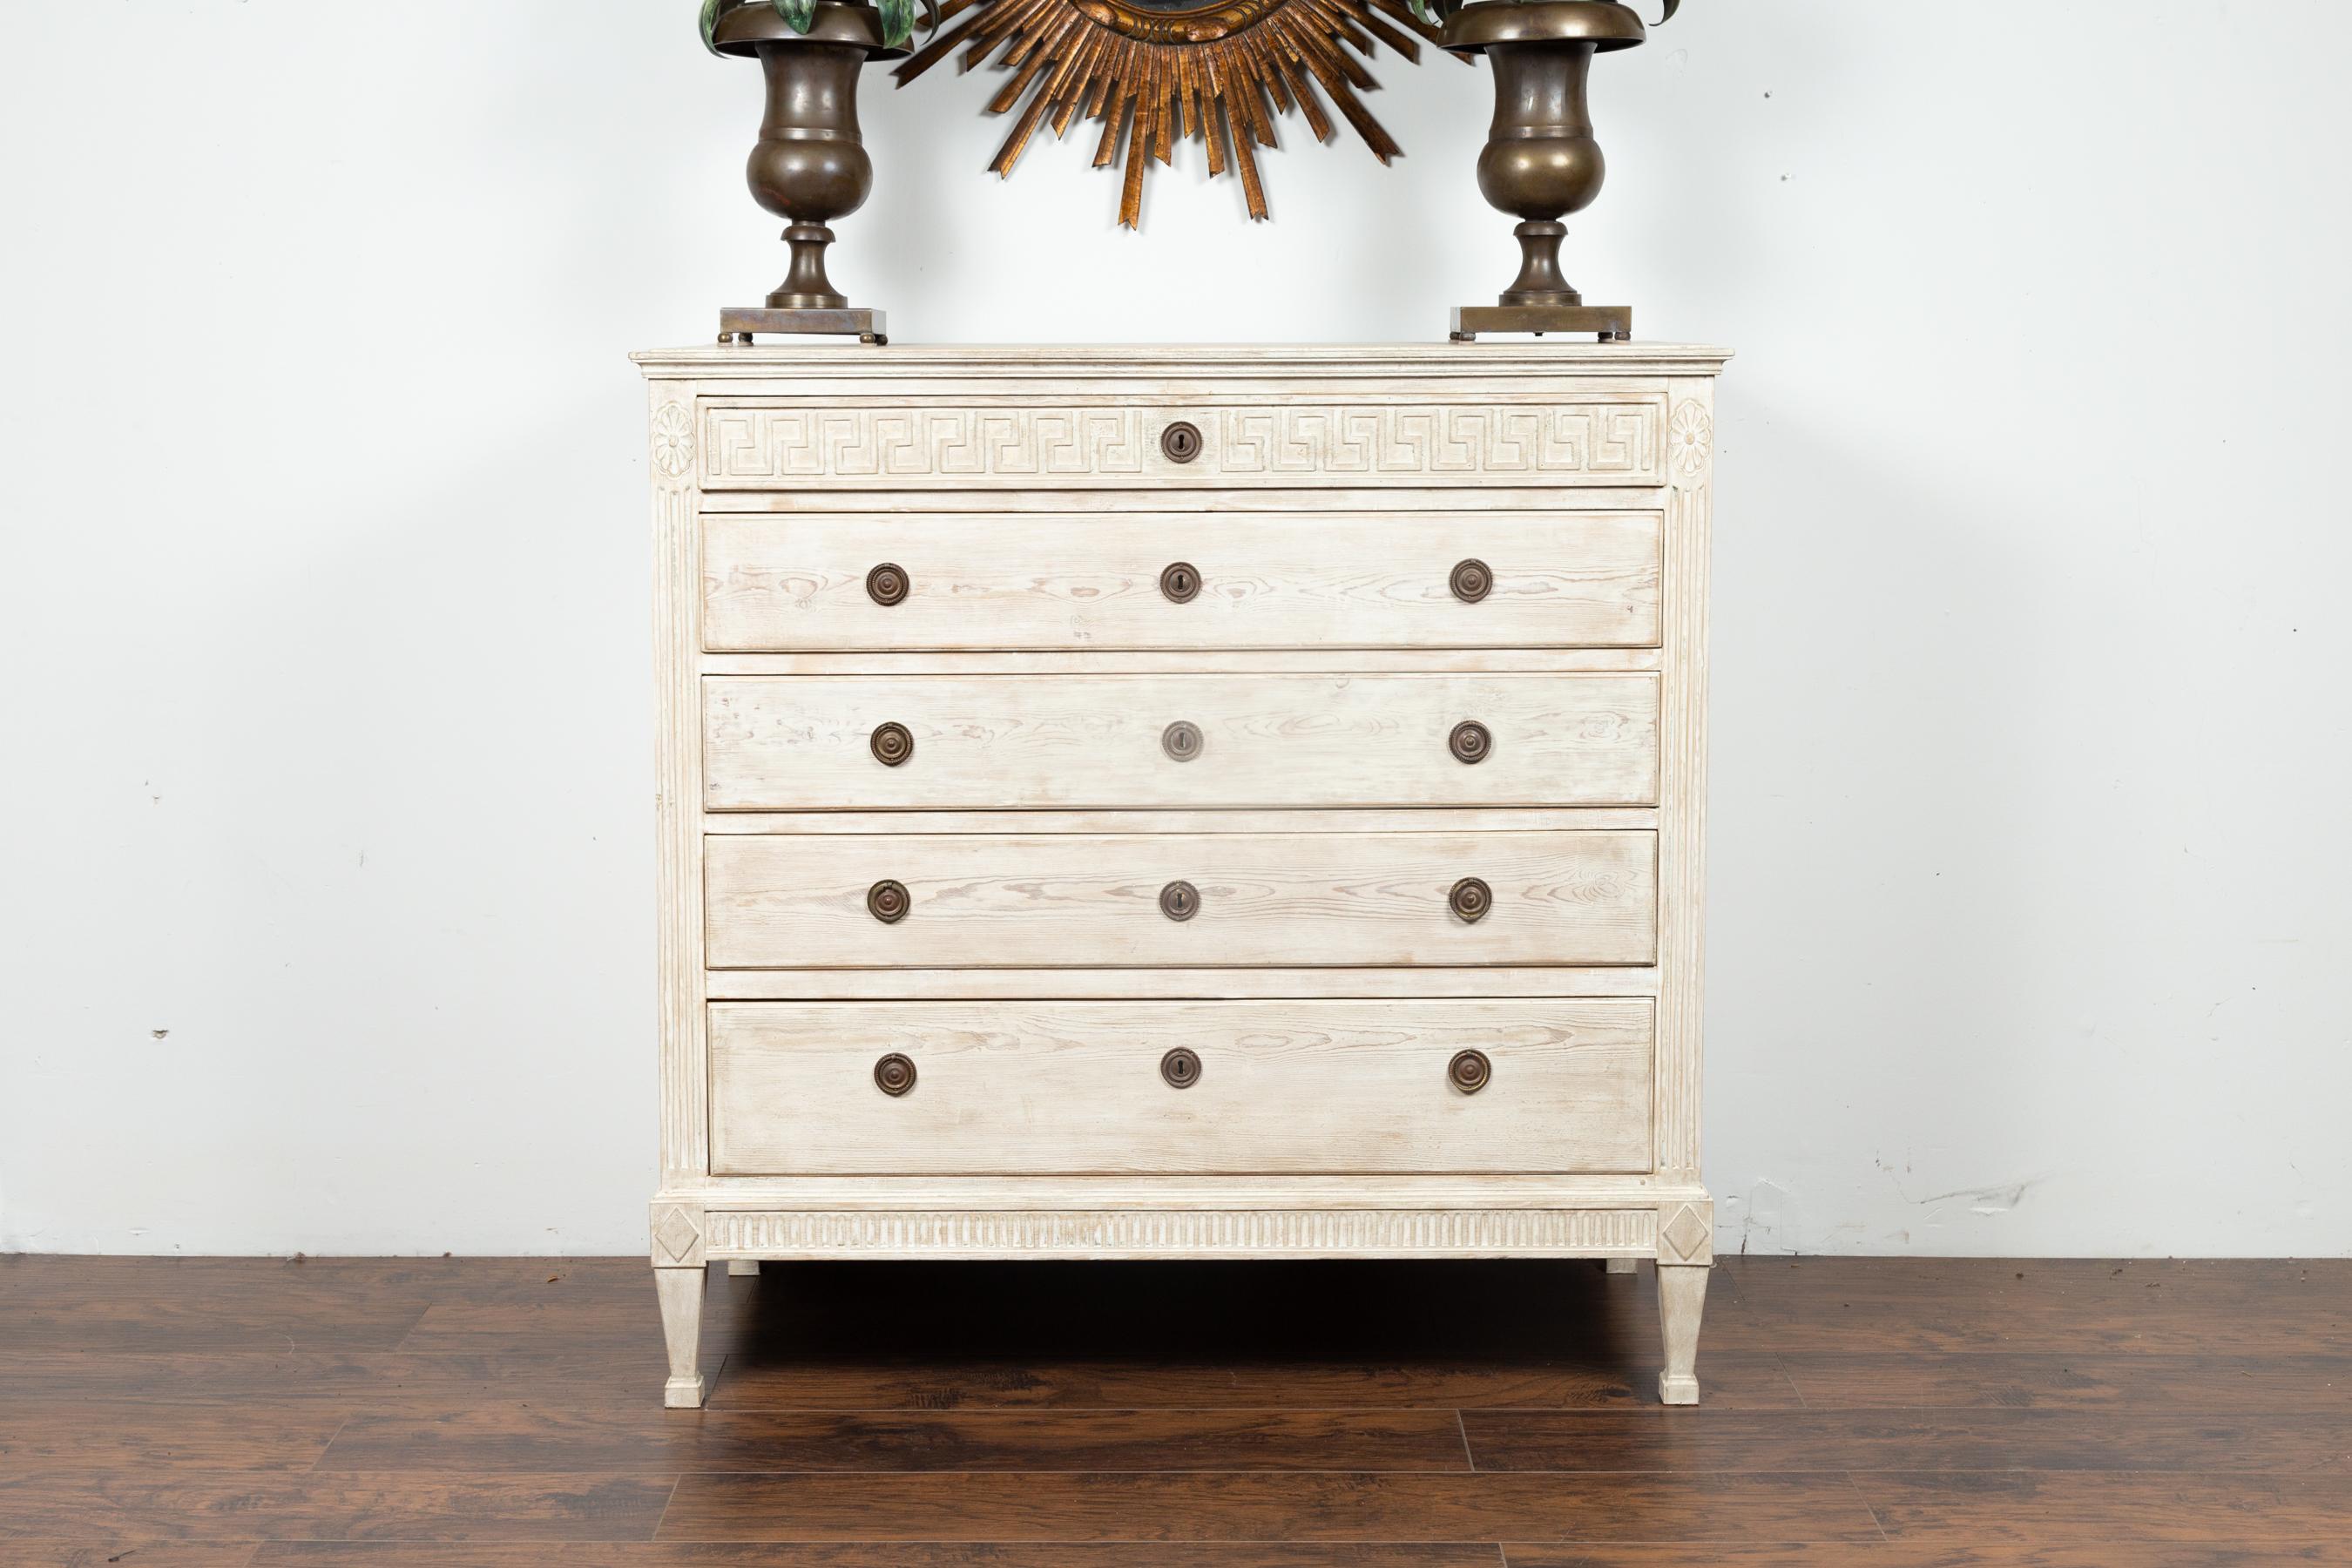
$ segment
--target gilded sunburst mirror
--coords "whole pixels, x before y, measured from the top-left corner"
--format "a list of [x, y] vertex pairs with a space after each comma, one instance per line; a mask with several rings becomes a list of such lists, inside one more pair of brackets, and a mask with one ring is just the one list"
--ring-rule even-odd
[[1176, 139], [1201, 141], [1212, 176], [1236, 171], [1252, 219], [1265, 219], [1269, 209], [1255, 149], [1276, 147], [1275, 117], [1297, 110], [1318, 142], [1335, 134], [1334, 109], [1384, 163], [1402, 151], [1356, 96], [1379, 85], [1362, 61], [1384, 44], [1410, 61], [1419, 58], [1419, 40], [1436, 41], [1439, 29], [1415, 16], [1408, 0], [941, 0], [940, 33], [894, 71], [902, 86], [952, 53], [964, 71], [991, 59], [1012, 76], [986, 107], [992, 113], [1019, 112], [989, 168], [1007, 176], [1037, 130], [1047, 123], [1059, 137], [1081, 118], [1100, 125], [1093, 166], [1124, 165], [1118, 215], [1123, 226], [1139, 226], [1146, 173], [1152, 159], [1168, 164]]

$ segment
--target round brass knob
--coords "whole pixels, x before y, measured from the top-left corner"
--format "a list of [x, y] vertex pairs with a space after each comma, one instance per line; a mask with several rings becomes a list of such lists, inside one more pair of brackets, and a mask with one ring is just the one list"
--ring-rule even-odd
[[887, 924], [894, 924], [903, 920], [911, 909], [911, 898], [907, 887], [893, 879], [875, 882], [869, 889], [866, 899], [867, 910], [875, 919]]
[[1162, 432], [1160, 444], [1163, 454], [1169, 460], [1181, 464], [1190, 463], [1200, 456], [1203, 446], [1202, 435], [1198, 426], [1187, 421], [1177, 421], [1168, 426]]
[[1180, 763], [1191, 762], [1202, 754], [1204, 743], [1202, 733], [1197, 726], [1188, 721], [1178, 721], [1169, 725], [1162, 733], [1162, 749], [1168, 757]]
[[896, 722], [887, 722], [877, 727], [870, 738], [870, 751], [875, 759], [887, 766], [896, 767], [908, 761], [914, 752], [915, 745], [911, 733], [905, 726]]
[[1448, 1080], [1454, 1089], [1465, 1094], [1476, 1094], [1490, 1082], [1492, 1075], [1491, 1060], [1483, 1053], [1475, 1050], [1465, 1050], [1455, 1055], [1449, 1063], [1447, 1073]]
[[1491, 753], [1493, 743], [1491, 731], [1480, 722], [1470, 721], [1457, 725], [1450, 734], [1449, 748], [1455, 759], [1464, 763], [1475, 765], [1484, 761]]
[[1200, 593], [1202, 584], [1200, 572], [1189, 563], [1177, 562], [1165, 568], [1160, 577], [1160, 588], [1165, 597], [1171, 602], [1179, 605], [1192, 602]]
[[1494, 581], [1491, 570], [1484, 562], [1473, 558], [1465, 560], [1456, 564], [1450, 576], [1451, 592], [1461, 601], [1475, 604], [1487, 596], [1493, 588]]
[[894, 1098], [903, 1097], [911, 1091], [917, 1080], [917, 1069], [911, 1059], [901, 1054], [893, 1053], [882, 1057], [876, 1064], [873, 1075], [876, 1085], [882, 1092]]
[[866, 577], [866, 589], [873, 602], [885, 607], [897, 605], [905, 600], [910, 590], [910, 580], [903, 566], [887, 563], [876, 565]]
[[1488, 884], [1476, 878], [1465, 878], [1455, 883], [1449, 892], [1449, 906], [1453, 913], [1466, 923], [1476, 923], [1488, 913], [1492, 906], [1492, 894]]
[[1165, 1082], [1174, 1089], [1185, 1090], [1200, 1081], [1202, 1070], [1201, 1058], [1190, 1048], [1179, 1047], [1168, 1051], [1161, 1059], [1160, 1073]]
[[1202, 900], [1198, 889], [1190, 882], [1179, 880], [1169, 883], [1161, 890], [1159, 900], [1160, 909], [1168, 919], [1180, 922], [1190, 921], [1201, 910]]

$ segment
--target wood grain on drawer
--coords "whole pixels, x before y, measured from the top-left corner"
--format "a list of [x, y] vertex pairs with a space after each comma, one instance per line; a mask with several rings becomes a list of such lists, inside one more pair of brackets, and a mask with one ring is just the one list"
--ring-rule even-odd
[[[704, 681], [706, 805], [711, 810], [1049, 807], [1220, 807], [1645, 805], [1657, 800], [1659, 683], [1654, 674], [1217, 675], [714, 677]], [[912, 754], [891, 765], [877, 759], [875, 734], [893, 723], [912, 738]], [[1454, 732], [1466, 722], [1484, 727], [1487, 747], [1475, 764], [1454, 754]]]
[[[866, 489], [993, 488], [1007, 480], [1039, 488], [1580, 485], [1655, 486], [1664, 483], [1669, 431], [1665, 398], [1660, 392], [1596, 391], [1522, 400], [1481, 399], [1441, 404], [1381, 397], [1140, 405], [1127, 397], [1077, 397], [1021, 405], [861, 403], [837, 398], [709, 402], [701, 413], [701, 476], [707, 489], [764, 489], [816, 482]], [[1162, 446], [1170, 427], [1181, 422], [1199, 432], [1199, 452], [1188, 461], [1174, 460]]]
[[[1662, 517], [1656, 511], [1505, 514], [1025, 517], [710, 515], [703, 521], [704, 640], [709, 651], [1096, 649], [1656, 647], [1659, 641]], [[882, 603], [868, 590], [868, 575], [886, 563], [905, 572], [905, 595]], [[1162, 591], [1162, 574], [1181, 563], [1198, 572], [1197, 593], [1181, 603]], [[1465, 562], [1484, 564], [1491, 585], [1475, 601], [1455, 594], [1454, 573]]]
[[[1366, 1002], [718, 1004], [709, 1007], [712, 1168], [720, 1174], [1169, 1173], [1637, 1173], [1650, 1170], [1654, 1006], [1646, 1000]], [[1465, 1095], [1448, 1082], [1449, 1062], [1461, 1051], [1480, 1052], [1492, 1066], [1486, 1088]], [[877, 1059], [895, 1052], [913, 1062], [915, 1087], [896, 1099], [875, 1085]], [[1190, 1089], [1171, 1089], [1160, 1071], [1163, 1053], [1180, 1046], [1199, 1057], [1201, 1074]]]
[[[1656, 838], [1650, 831], [1554, 831], [1472, 833], [798, 836], [706, 837], [707, 961], [712, 968], [1444, 966], [1648, 964], [1654, 960], [1657, 909]], [[1490, 910], [1473, 924], [1453, 911], [1449, 894], [1465, 878], [1486, 884]], [[868, 910], [873, 888], [887, 880], [907, 889], [904, 918], [887, 924]], [[1180, 881], [1198, 890], [1198, 913], [1179, 921], [1162, 912], [1162, 893]]]

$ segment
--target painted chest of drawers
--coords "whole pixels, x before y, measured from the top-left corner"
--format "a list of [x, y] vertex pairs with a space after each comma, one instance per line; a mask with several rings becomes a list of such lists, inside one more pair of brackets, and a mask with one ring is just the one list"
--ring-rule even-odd
[[650, 1227], [677, 1406], [702, 1402], [697, 1343], [707, 1261], [875, 1258], [1580, 1258], [1658, 1264], [1665, 1401], [1690, 1404], [1714, 1218], [1700, 1176], [1699, 1110], [1706, 594], [1717, 351], [1635, 344], [1358, 348], [713, 348], [648, 353], [657, 666], [661, 1172]]

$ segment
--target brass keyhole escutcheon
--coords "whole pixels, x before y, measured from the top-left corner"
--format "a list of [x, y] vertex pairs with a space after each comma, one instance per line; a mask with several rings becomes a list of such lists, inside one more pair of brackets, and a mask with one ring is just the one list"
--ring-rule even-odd
[[876, 760], [887, 766], [895, 768], [908, 761], [914, 752], [915, 745], [911, 732], [903, 725], [894, 722], [887, 722], [877, 727], [870, 739], [870, 751]]
[[1201, 895], [1196, 888], [1189, 882], [1181, 880], [1169, 883], [1161, 890], [1158, 902], [1162, 913], [1170, 920], [1181, 922], [1190, 921], [1197, 915], [1202, 906]]
[[1477, 924], [1492, 909], [1492, 894], [1488, 884], [1476, 878], [1465, 878], [1455, 883], [1449, 892], [1449, 907], [1454, 914], [1466, 923]]
[[1182, 605], [1192, 602], [1199, 594], [1202, 585], [1200, 572], [1189, 563], [1178, 562], [1166, 566], [1160, 577], [1160, 586], [1164, 597], [1172, 603]]
[[867, 910], [877, 920], [887, 924], [894, 924], [903, 920], [911, 909], [911, 898], [907, 887], [893, 879], [875, 882], [869, 889], [866, 899]]
[[1449, 1063], [1447, 1076], [1452, 1087], [1465, 1094], [1475, 1094], [1483, 1089], [1491, 1081], [1492, 1072], [1491, 1061], [1484, 1053], [1475, 1050], [1465, 1050], [1455, 1055]]
[[1178, 721], [1169, 725], [1162, 732], [1162, 750], [1168, 757], [1179, 763], [1190, 762], [1201, 755], [1204, 743], [1202, 733], [1197, 726], [1188, 721]]
[[1465, 603], [1478, 603], [1488, 595], [1495, 584], [1492, 572], [1486, 563], [1474, 558], [1465, 560], [1456, 564], [1450, 576], [1450, 588], [1454, 596]]
[[1482, 763], [1491, 753], [1493, 743], [1491, 731], [1480, 722], [1470, 721], [1457, 725], [1450, 734], [1449, 748], [1455, 759], [1464, 763], [1473, 765]]
[[1171, 424], [1163, 430], [1160, 444], [1163, 454], [1169, 460], [1181, 464], [1192, 462], [1200, 456], [1203, 447], [1203, 438], [1198, 426], [1188, 421], [1179, 421]]
[[886, 607], [897, 605], [906, 599], [910, 590], [910, 580], [905, 569], [894, 563], [885, 563], [876, 565], [869, 573], [866, 580], [866, 592], [874, 603]]
[[917, 1081], [917, 1069], [911, 1059], [902, 1054], [893, 1053], [882, 1057], [876, 1064], [873, 1076], [877, 1087], [887, 1095], [896, 1098], [903, 1097], [911, 1091]]
[[1160, 1061], [1160, 1073], [1165, 1082], [1174, 1089], [1186, 1089], [1197, 1084], [1202, 1077], [1202, 1066], [1200, 1058], [1190, 1048], [1179, 1047], [1167, 1052]]

